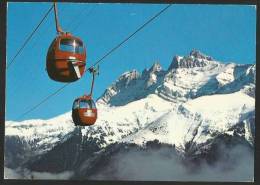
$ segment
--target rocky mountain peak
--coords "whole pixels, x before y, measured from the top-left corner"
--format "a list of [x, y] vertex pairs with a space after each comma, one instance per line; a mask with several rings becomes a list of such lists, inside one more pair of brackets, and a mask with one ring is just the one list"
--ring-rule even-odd
[[149, 72], [160, 72], [162, 69], [162, 67], [159, 62], [155, 62], [151, 67], [149, 70]]
[[151, 81], [151, 78], [154, 79], [159, 75], [160, 76], [163, 72], [162, 66], [161, 66], [159, 62], [155, 62], [149, 69], [144, 69], [142, 72], [141, 78], [145, 81]]
[[190, 52], [190, 56], [198, 59], [205, 59], [210, 61], [215, 60], [210, 56], [208, 56], [199, 51], [195, 49], [194, 49]]
[[197, 50], [193, 49], [188, 56], [177, 56], [177, 55], [173, 57], [172, 63], [170, 65], [168, 69], [168, 71], [172, 69], [183, 68], [189, 68], [200, 67], [204, 67], [210, 64], [216, 63], [213, 58], [204, 54]]
[[159, 62], [155, 62], [150, 68], [143, 70], [141, 75], [135, 70], [129, 71], [122, 74], [115, 83], [108, 87], [101, 97], [98, 100], [98, 102], [116, 106], [121, 106], [133, 101], [144, 98], [150, 94], [156, 94], [170, 101], [188, 101], [188, 99], [193, 99], [200, 96], [217, 93], [228, 93], [239, 91], [242, 89], [247, 94], [254, 97], [254, 93], [255, 65], [228, 65], [212, 60], [212, 57], [207, 56], [196, 50], [192, 50], [188, 56], [174, 56], [171, 64], [168, 70], [163, 70]]
[[[128, 92], [127, 90], [129, 87], [134, 85], [139, 78], [140, 80], [141, 75], [140, 74], [137, 70], [131, 70], [133, 71], [128, 71], [124, 73], [110, 86], [106, 89], [102, 96], [98, 99], [97, 103], [107, 103], [120, 92], [125, 92], [126, 90], [126, 94]], [[116, 102], [117, 102], [124, 101], [119, 98], [119, 100], [118, 101], [116, 100]]]
[[118, 79], [115, 84], [117, 86], [122, 86], [120, 87], [124, 86], [125, 87], [129, 85], [132, 80], [135, 80], [139, 78], [140, 76], [139, 72], [138, 71], [134, 69], [135, 70], [129, 71], [128, 71], [122, 74]]

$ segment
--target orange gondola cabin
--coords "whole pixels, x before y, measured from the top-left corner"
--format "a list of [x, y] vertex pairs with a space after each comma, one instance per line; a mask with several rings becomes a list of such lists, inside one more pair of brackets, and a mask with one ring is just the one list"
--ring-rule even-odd
[[86, 61], [86, 49], [81, 39], [71, 35], [70, 33], [63, 33], [65, 34], [58, 35], [53, 41], [50, 47], [49, 48], [47, 55], [46, 62], [47, 71], [50, 78], [56, 81], [63, 82], [72, 82], [77, 80], [81, 78], [85, 71]]
[[83, 43], [81, 39], [72, 35], [71, 33], [63, 31], [60, 26], [58, 20], [57, 6], [54, 1], [54, 8], [56, 27], [57, 35], [49, 47], [46, 59], [46, 67], [48, 75], [51, 79], [60, 82], [73, 82], [81, 78], [85, 71], [86, 61], [86, 48]]
[[92, 125], [96, 122], [97, 118], [97, 109], [95, 103], [91, 97], [91, 96], [84, 95], [84, 96], [78, 98], [74, 100], [73, 106], [72, 109], [72, 118], [75, 125], [84, 126], [88, 126]]

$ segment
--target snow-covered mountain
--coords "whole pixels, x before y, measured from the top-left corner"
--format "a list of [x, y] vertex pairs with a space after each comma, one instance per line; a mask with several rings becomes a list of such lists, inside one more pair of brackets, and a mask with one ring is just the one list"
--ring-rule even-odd
[[[224, 64], [196, 50], [192, 50], [188, 56], [175, 56], [167, 69], [163, 69], [158, 62], [140, 73], [134, 70], [123, 73], [112, 85], [107, 88], [97, 102], [99, 114], [96, 124], [90, 127], [75, 127], [72, 121], [70, 112], [48, 120], [28, 120], [21, 122], [6, 121], [5, 142], [5, 161], [6, 171], [16, 168], [16, 173], [22, 174], [22, 178], [31, 178], [32, 174], [43, 172], [54, 173], [61, 173], [69, 171], [73, 174], [67, 178], [100, 178], [98, 174], [104, 161], [109, 165], [114, 156], [118, 156], [118, 151], [124, 151], [125, 157], [131, 147], [135, 150], [147, 148], [147, 144], [154, 142], [161, 146], [173, 147], [180, 157], [185, 159], [190, 157], [207, 158], [215, 149], [216, 144], [223, 143], [233, 146], [242, 145], [253, 150], [254, 144], [255, 110], [255, 65], [230, 63]], [[138, 179], [135, 175], [132, 179]]]

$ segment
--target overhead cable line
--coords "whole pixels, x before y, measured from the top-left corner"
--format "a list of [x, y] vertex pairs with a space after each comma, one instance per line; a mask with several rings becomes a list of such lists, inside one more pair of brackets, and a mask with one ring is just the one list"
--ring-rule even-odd
[[[85, 22], [87, 18], [88, 20], [88, 18], [92, 13], [94, 9], [95, 9], [97, 5], [94, 5], [94, 7], [93, 5], [89, 11], [88, 8], [86, 12], [86, 10], [81, 13], [79, 17], [83, 17], [84, 13], [85, 14], [87, 15], [83, 18], [86, 18], [84, 20]], [[72, 27], [72, 32], [73, 32], [81, 25], [81, 21], [77, 22], [75, 22], [79, 24], [75, 24], [73, 28]]]
[[58, 89], [53, 93], [44, 98], [42, 101], [37, 104], [27, 111], [22, 114], [22, 115], [17, 118], [18, 119], [22, 118], [23, 117], [34, 110], [45, 102], [49, 100], [49, 99], [57, 94], [67, 86], [71, 83], [68, 83], [64, 85]]
[[46, 18], [53, 8], [53, 4], [45, 14], [44, 16], [39, 23], [32, 32], [29, 36], [25, 41], [21, 47], [17, 52], [15, 56], [12, 58], [11, 63], [10, 61], [7, 65], [7, 69], [9, 69], [9, 67], [13, 64], [15, 60], [25, 47], [35, 33]]
[[[86, 17], [88, 18], [93, 11], [96, 6], [97, 5], [93, 6], [90, 10], [89, 12], [88, 10]], [[49, 23], [49, 27], [48, 25], [47, 29], [45, 29], [45, 32], [49, 32], [50, 28], [51, 28]], [[80, 25], [79, 24], [72, 29], [72, 30], [76, 30]], [[77, 17], [74, 17], [70, 23], [69, 25], [72, 25], [73, 20]], [[86, 11], [82, 11], [81, 14], [82, 15], [86, 13]], [[34, 49], [35, 47], [35, 46], [39, 43], [35, 42], [34, 45]], [[46, 33], [45, 35], [42, 37], [46, 37]], [[63, 7], [60, 8], [63, 9]], [[39, 54], [36, 55], [39, 56]], [[31, 69], [30, 67], [29, 69]]]
[[[120, 47], [132, 37], [139, 32], [146, 26], [159, 16], [169, 8], [172, 4], [169, 4], [148, 20], [141, 26], [135, 31], [118, 44], [110, 50], [103, 56], [99, 59], [86, 70], [88, 70], [93, 67], [100, 63], [107, 57], [112, 53], [118, 49]], [[17, 118], [19, 118], [19, 119], [23, 117], [31, 112], [40, 106], [47, 101], [52, 97], [59, 93], [62, 90], [66, 87], [72, 83], [68, 83], [62, 86], [53, 93], [49, 95], [45, 98], [42, 100], [37, 104], [27, 111]]]
[[131, 38], [140, 31], [146, 26], [159, 16], [171, 6], [173, 4], [169, 4], [169, 5], [162, 9], [162, 10], [152, 17], [136, 30], [136, 31], [131, 34], [121, 42], [113, 48], [97, 61], [90, 67], [92, 67], [96, 65], [101, 62], [112, 53], [120, 47]]

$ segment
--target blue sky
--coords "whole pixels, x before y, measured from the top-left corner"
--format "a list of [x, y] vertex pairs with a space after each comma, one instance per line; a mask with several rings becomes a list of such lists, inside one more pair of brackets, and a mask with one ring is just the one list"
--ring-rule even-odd
[[[242, 63], [255, 63], [256, 47], [256, 10], [254, 6], [236, 5], [173, 5], [164, 13], [101, 63], [100, 68], [100, 74], [97, 78], [94, 90], [94, 98], [101, 96], [107, 86], [116, 80], [123, 72], [134, 69], [140, 71], [151, 66], [154, 62], [159, 61], [164, 69], [168, 68], [174, 55], [188, 55], [191, 50], [195, 48], [208, 55], [220, 61]], [[58, 3], [59, 19], [63, 30], [71, 32], [75, 35], [81, 37], [87, 47], [87, 65], [92, 64], [141, 25], [148, 19], [167, 5], [163, 4], [120, 4], [70, 3]], [[56, 33], [53, 12], [51, 12], [22, 53], [17, 57], [15, 63], [7, 70], [6, 105], [6, 120], [14, 120], [37, 103], [64, 84], [50, 80], [45, 69], [45, 59], [48, 48]], [[24, 41], [39, 22], [52, 3], [8, 3], [7, 38], [7, 63], [11, 60]], [[47, 119], [69, 111], [75, 98], [89, 92], [91, 76], [87, 74], [81, 79], [68, 86], [60, 93], [26, 116], [21, 119]]]

